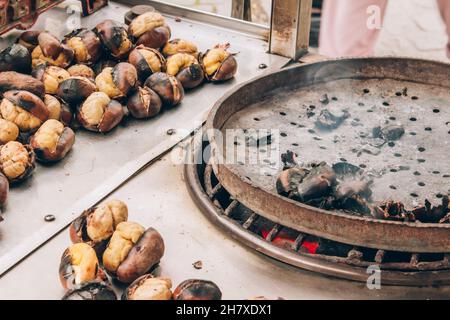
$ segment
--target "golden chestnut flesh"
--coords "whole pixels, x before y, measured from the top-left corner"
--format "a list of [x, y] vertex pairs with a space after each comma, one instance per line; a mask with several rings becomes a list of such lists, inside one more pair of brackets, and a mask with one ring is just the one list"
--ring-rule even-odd
[[90, 79], [94, 79], [95, 77], [95, 73], [93, 69], [86, 65], [82, 64], [77, 64], [68, 68], [67, 70], [71, 77], [84, 77]]
[[15, 71], [25, 73], [29, 73], [31, 66], [31, 57], [30, 53], [27, 48], [19, 44], [14, 44], [0, 52], [0, 72], [9, 71]]
[[55, 96], [50, 95], [46, 93], [44, 100], [44, 102], [49, 112], [49, 119], [57, 120], [61, 122], [66, 126], [71, 126], [73, 118], [73, 114], [69, 106], [62, 100]]
[[99, 37], [104, 47], [108, 49], [108, 50], [114, 58], [119, 59], [125, 58], [131, 50], [133, 45], [130, 39], [127, 31], [122, 24], [119, 23], [112, 20], [106, 20], [101, 23], [97, 25], [94, 31]]
[[48, 119], [49, 112], [44, 103], [39, 97], [29, 92], [15, 90], [17, 91], [9, 91], [4, 93], [4, 97], [0, 105], [0, 113], [2, 118], [10, 121], [16, 124], [22, 132], [31, 132], [36, 130], [42, 123]]
[[190, 279], [182, 282], [173, 292], [173, 299], [176, 300], [221, 300], [222, 294], [220, 290], [216, 284], [210, 281], [194, 279]]
[[118, 64], [112, 68], [106, 68], [96, 77], [95, 81], [99, 91], [106, 93], [112, 99], [124, 97], [133, 89], [135, 88], [138, 80], [138, 77], [136, 69], [132, 64], [123, 62]]
[[0, 147], [0, 169], [1, 171], [9, 181], [11, 183], [19, 182], [25, 179], [30, 176], [33, 171], [35, 167], [35, 154], [30, 146], [26, 146], [16, 141], [11, 141]]
[[204, 79], [204, 74], [203, 70], [201, 66], [198, 62], [196, 58], [191, 55], [184, 53], [178, 53], [171, 56], [167, 59], [167, 74], [174, 76], [181, 82], [183, 88], [187, 89], [191, 89], [196, 87], [202, 83]]
[[61, 82], [59, 86], [57, 94], [59, 97], [73, 106], [83, 101], [87, 98], [93, 93], [97, 91], [97, 87], [95, 83], [87, 78], [78, 76], [72, 76], [67, 79]]
[[130, 53], [129, 58], [129, 63], [133, 65], [136, 69], [139, 77], [144, 82], [152, 73], [160, 72], [165, 70], [165, 59], [158, 50], [150, 48], [145, 47], [141, 45], [137, 47]]
[[45, 64], [40, 64], [33, 70], [32, 75], [37, 79], [43, 82], [45, 87], [45, 92], [48, 94], [56, 94], [58, 90], [60, 83], [65, 80], [69, 78], [70, 76], [69, 72], [62, 68], [54, 66], [48, 66]]
[[31, 138], [30, 143], [34, 150], [37, 159], [43, 162], [54, 162], [63, 159], [71, 149], [75, 141], [75, 135], [72, 129], [67, 127], [57, 120], [51, 119], [45, 122]]
[[93, 31], [85, 29], [79, 29], [72, 32], [72, 33], [66, 36], [65, 42], [74, 52], [74, 60], [78, 63], [91, 65], [98, 61], [102, 54], [101, 47], [101, 42], [99, 37]]
[[84, 243], [78, 243], [71, 246], [65, 250], [61, 258], [59, 269], [60, 282], [65, 289], [72, 289], [83, 284], [99, 279], [104, 278], [104, 275], [99, 266], [98, 259], [94, 250], [88, 245]]
[[124, 114], [123, 106], [117, 100], [111, 100], [105, 92], [93, 92], [78, 109], [77, 115], [77, 119], [83, 127], [90, 131], [106, 133], [114, 128], [122, 121]]
[[228, 52], [224, 47], [219, 46], [219, 47], [208, 50], [202, 57], [202, 63], [205, 73], [205, 75], [209, 81], [216, 82], [220, 82], [228, 80], [234, 77], [237, 71], [237, 62], [233, 55]]
[[185, 53], [193, 56], [193, 57], [197, 59], [199, 55], [198, 49], [196, 44], [193, 43], [193, 42], [182, 39], [174, 39], [172, 40], [171, 40], [163, 47], [162, 52], [165, 57], [169, 57], [178, 53]]
[[17, 139], [19, 135], [19, 129], [17, 125], [13, 122], [8, 120], [2, 119], [0, 119], [0, 144], [2, 145], [8, 143], [8, 142], [17, 140]]
[[34, 68], [41, 64], [47, 64], [63, 68], [67, 68], [71, 64], [73, 60], [74, 54], [73, 50], [66, 45], [61, 45], [61, 51], [59, 55], [54, 59], [45, 55], [42, 50], [41, 46], [37, 46], [32, 52], [32, 67]]
[[150, 48], [158, 49], [165, 45], [170, 38], [171, 34], [170, 29], [165, 23], [165, 19], [160, 13], [156, 12], [147, 12], [138, 16], [130, 23], [129, 28], [129, 32], [131, 36], [135, 39], [137, 39], [136, 43], [139, 47], [139, 45], [143, 45]]
[[154, 91], [147, 87], [139, 87], [137, 91], [129, 97], [127, 106], [129, 111], [134, 118], [141, 119], [145, 119], [153, 117], [157, 115], [160, 111], [162, 107], [162, 102], [159, 96]]
[[145, 85], [157, 93], [166, 107], [171, 107], [176, 105], [180, 103], [184, 96], [184, 90], [182, 85], [178, 79], [165, 73], [159, 72], [152, 75], [146, 80]]
[[157, 277], [153, 277], [150, 273], [135, 280], [124, 292], [122, 298], [124, 300], [172, 300], [172, 294], [171, 290], [172, 284], [171, 280], [167, 278]]

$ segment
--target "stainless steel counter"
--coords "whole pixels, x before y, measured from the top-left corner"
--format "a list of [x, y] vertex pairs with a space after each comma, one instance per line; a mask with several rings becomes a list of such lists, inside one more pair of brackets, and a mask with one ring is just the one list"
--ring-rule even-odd
[[[131, 120], [107, 135], [95, 134], [83, 131], [77, 132], [75, 146], [67, 158], [54, 166], [38, 166], [32, 178], [11, 191], [7, 207], [3, 214], [5, 221], [0, 224], [0, 274], [1, 274], [68, 224], [82, 211], [98, 202], [123, 183], [130, 177], [189, 134], [202, 123], [207, 113], [217, 99], [236, 84], [247, 80], [265, 71], [283, 66], [287, 62], [286, 58], [266, 54], [267, 43], [259, 36], [214, 26], [205, 21], [193, 21], [183, 17], [178, 23], [172, 15], [167, 17], [173, 36], [194, 41], [203, 51], [219, 43], [229, 42], [239, 64], [238, 74], [234, 80], [220, 85], [207, 84], [188, 93], [180, 106], [164, 112], [154, 119], [146, 121]], [[66, 1], [63, 6], [51, 10], [41, 16], [33, 29], [48, 29], [61, 37], [76, 26], [76, 15], [67, 15], [67, 8], [76, 9], [80, 1]], [[124, 13], [129, 9], [127, 5], [111, 2], [109, 6], [82, 20], [80, 25], [90, 29], [105, 18], [123, 21]], [[12, 32], [2, 39], [0, 45], [4, 47], [18, 36], [17, 32]], [[45, 222], [43, 217], [48, 214], [56, 215], [56, 220], [51, 223]], [[167, 129], [175, 129], [175, 134], [171, 136], [167, 135]], [[257, 67], [263, 62], [269, 69], [262, 70]]]

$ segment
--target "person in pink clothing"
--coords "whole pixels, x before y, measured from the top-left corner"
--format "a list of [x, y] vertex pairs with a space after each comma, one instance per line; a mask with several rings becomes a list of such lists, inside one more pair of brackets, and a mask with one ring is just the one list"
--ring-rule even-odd
[[[388, 1], [389, 0], [325, 0], [323, 5], [319, 46], [319, 53], [326, 56], [334, 57], [357, 56], [367, 56], [373, 53], [380, 31]], [[450, 0], [436, 0], [443, 19], [447, 26], [447, 33], [450, 37]], [[450, 38], [447, 46], [447, 54], [450, 59]]]

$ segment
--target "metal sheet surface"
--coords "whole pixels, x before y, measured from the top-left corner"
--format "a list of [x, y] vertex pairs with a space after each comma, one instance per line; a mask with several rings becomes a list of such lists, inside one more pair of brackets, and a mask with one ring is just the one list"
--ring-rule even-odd
[[[202, 51], [220, 42], [228, 42], [232, 44], [231, 50], [239, 53], [236, 57], [240, 66], [235, 80], [219, 85], [208, 84], [187, 94], [181, 105], [163, 113], [154, 119], [147, 121], [130, 121], [105, 136], [81, 131], [77, 133], [75, 147], [65, 160], [52, 167], [38, 165], [33, 177], [18, 188], [12, 189], [7, 207], [2, 216], [6, 219], [0, 225], [0, 275], [59, 231], [69, 223], [83, 210], [95, 204], [114, 190], [151, 161], [165, 152], [190, 133], [202, 123], [208, 111], [223, 94], [237, 84], [247, 80], [269, 69], [282, 67], [288, 60], [284, 58], [266, 54], [267, 43], [262, 40], [202, 23], [198, 23], [184, 19], [180, 23], [168, 17], [168, 23], [172, 29], [173, 36], [195, 41]], [[68, 16], [66, 7], [60, 7], [51, 10], [40, 18], [34, 29], [46, 28], [60, 36], [66, 34], [73, 25], [73, 16]], [[109, 6], [90, 16], [82, 19], [82, 26], [90, 28], [107, 18], [123, 21], [123, 14], [128, 10], [127, 6], [111, 2]], [[18, 35], [17, 31], [6, 36], [0, 43], [3, 47]], [[44, 216], [48, 214], [57, 216], [54, 222], [44, 222]], [[77, 1], [64, 3], [74, 9], [79, 5]], [[167, 129], [176, 129], [176, 134], [171, 136], [167, 135]], [[264, 71], [257, 67], [262, 63], [270, 67]]]

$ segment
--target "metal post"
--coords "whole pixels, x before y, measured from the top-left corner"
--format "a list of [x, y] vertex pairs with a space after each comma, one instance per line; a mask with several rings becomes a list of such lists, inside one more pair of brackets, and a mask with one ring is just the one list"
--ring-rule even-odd
[[270, 34], [270, 53], [277, 54], [297, 60], [303, 55], [308, 52], [311, 23], [312, 5], [312, 0], [272, 0], [272, 10]]
[[238, 19], [248, 21], [252, 21], [251, 6], [251, 0], [232, 0], [232, 11], [231, 16]]

